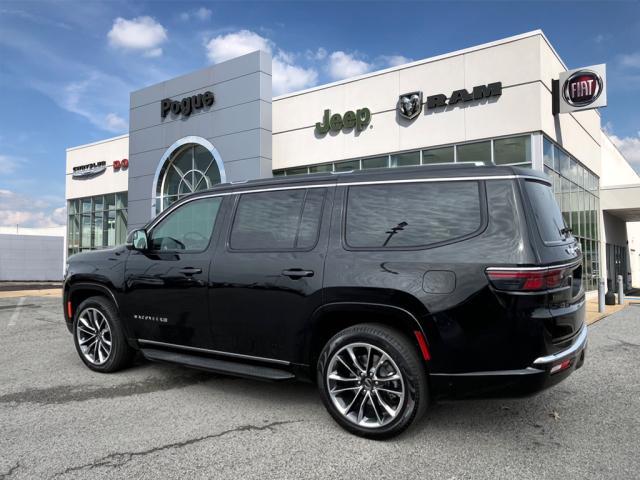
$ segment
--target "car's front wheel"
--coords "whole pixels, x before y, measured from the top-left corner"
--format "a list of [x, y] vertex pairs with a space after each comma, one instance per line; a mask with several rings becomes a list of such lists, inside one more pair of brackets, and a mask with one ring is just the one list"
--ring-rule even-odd
[[338, 333], [325, 345], [318, 362], [318, 384], [325, 406], [334, 419], [346, 429], [360, 436], [379, 439], [388, 438], [399, 434], [424, 413], [428, 402], [427, 380], [425, 370], [416, 348], [404, 334], [385, 326], [374, 324], [361, 324], [346, 329]]
[[119, 320], [116, 308], [107, 298], [96, 296], [87, 299], [80, 304], [76, 310], [73, 325], [73, 333], [76, 349], [81, 359], [90, 369], [104, 373], [114, 372], [128, 366], [131, 362], [135, 352], [128, 344]]

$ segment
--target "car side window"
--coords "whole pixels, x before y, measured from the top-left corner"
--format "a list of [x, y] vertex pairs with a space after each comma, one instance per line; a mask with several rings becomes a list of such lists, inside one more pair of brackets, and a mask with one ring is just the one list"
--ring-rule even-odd
[[480, 183], [475, 181], [452, 181], [448, 182], [425, 182], [410, 184], [353, 186], [348, 189], [345, 241], [348, 246], [354, 248], [380, 249], [385, 248], [420, 248], [458, 240], [479, 231], [483, 223]]
[[298, 189], [242, 194], [239, 199], [229, 241], [229, 245], [232, 250], [257, 251], [282, 250], [305, 250], [313, 248], [317, 240], [319, 230], [321, 213], [325, 195], [326, 188], [317, 188], [313, 189]]
[[210, 197], [191, 201], [181, 206], [167, 215], [150, 233], [150, 249], [156, 251], [168, 251], [197, 252], [205, 250], [209, 244], [217, 215], [222, 201], [222, 197]]

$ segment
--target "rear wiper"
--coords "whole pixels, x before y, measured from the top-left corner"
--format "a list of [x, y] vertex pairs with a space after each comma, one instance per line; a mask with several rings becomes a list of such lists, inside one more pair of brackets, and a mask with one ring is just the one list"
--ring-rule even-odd
[[572, 229], [569, 227], [565, 227], [559, 230], [562, 235], [568, 236], [572, 233]]

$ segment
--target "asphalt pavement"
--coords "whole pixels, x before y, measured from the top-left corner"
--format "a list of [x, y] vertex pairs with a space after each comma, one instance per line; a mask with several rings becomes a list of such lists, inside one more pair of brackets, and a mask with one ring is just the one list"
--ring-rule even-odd
[[133, 368], [109, 376], [92, 372], [81, 363], [62, 320], [60, 298], [25, 297], [0, 299], [0, 479], [175, 478], [266, 479], [344, 478], [445, 479], [571, 479], [598, 478], [625, 479], [640, 478], [640, 306], [631, 306], [590, 326], [586, 365], [556, 387], [529, 398], [449, 401], [432, 405], [426, 417], [398, 438], [382, 442], [362, 439], [346, 433], [327, 415], [313, 385], [301, 383], [274, 384], [226, 377], [183, 368], [138, 361]]

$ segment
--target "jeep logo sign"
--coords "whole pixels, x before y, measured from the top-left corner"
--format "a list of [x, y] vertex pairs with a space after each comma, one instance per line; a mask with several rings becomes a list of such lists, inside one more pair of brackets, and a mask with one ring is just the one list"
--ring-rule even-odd
[[606, 106], [606, 101], [605, 78], [606, 73], [604, 64], [564, 72], [560, 74], [559, 84], [560, 90], [559, 95], [560, 109], [560, 113], [589, 109]]
[[355, 128], [357, 131], [361, 131], [370, 123], [371, 117], [371, 111], [367, 108], [363, 108], [355, 111], [348, 111], [341, 115], [338, 112], [332, 115], [329, 109], [325, 109], [322, 121], [316, 123], [315, 128], [316, 133], [322, 135], [326, 134], [330, 130], [335, 132], [339, 132], [343, 129], [348, 130]]
[[176, 101], [169, 98], [166, 98], [161, 101], [161, 117], [165, 118], [170, 111], [173, 115], [181, 115], [185, 117], [189, 116], [197, 110], [213, 105], [214, 101], [214, 95], [210, 90], [203, 93], [184, 98], [180, 101]]

